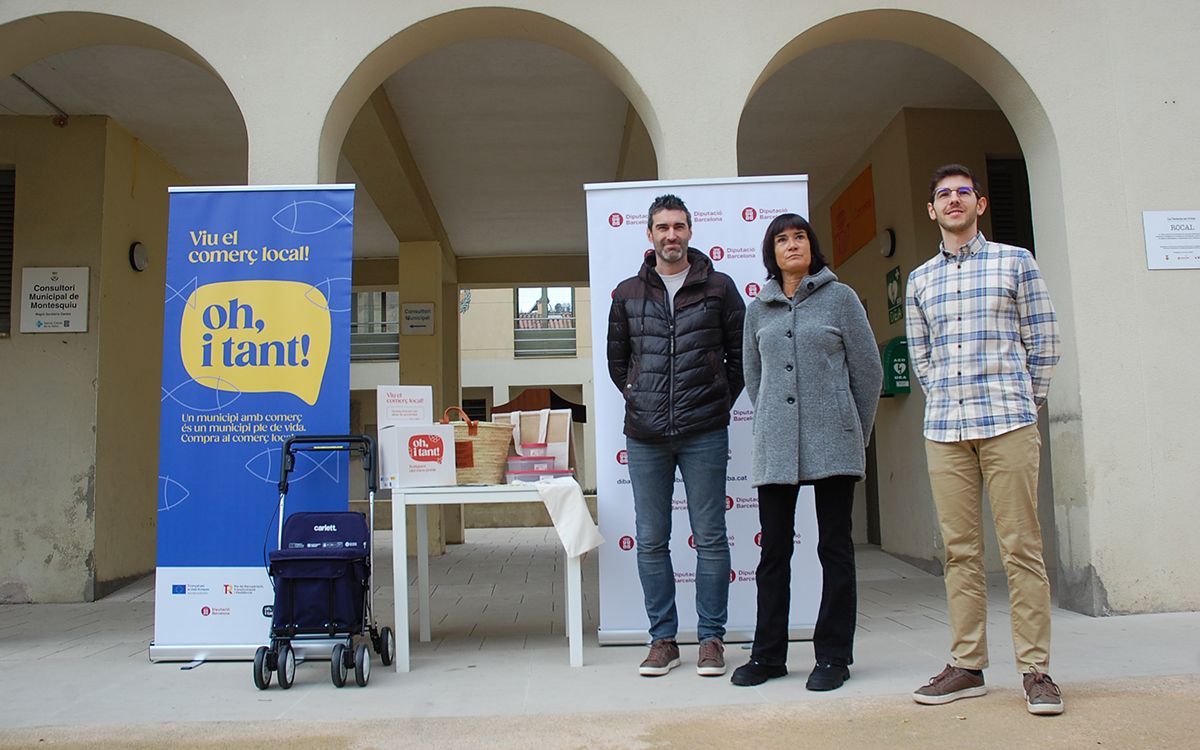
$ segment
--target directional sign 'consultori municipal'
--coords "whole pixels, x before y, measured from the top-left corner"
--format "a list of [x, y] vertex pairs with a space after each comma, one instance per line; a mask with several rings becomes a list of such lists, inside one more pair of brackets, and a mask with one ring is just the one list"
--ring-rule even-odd
[[22, 284], [20, 326], [20, 333], [82, 333], [88, 330], [88, 291], [89, 269], [85, 267], [68, 267], [64, 268], [25, 268], [22, 272]]

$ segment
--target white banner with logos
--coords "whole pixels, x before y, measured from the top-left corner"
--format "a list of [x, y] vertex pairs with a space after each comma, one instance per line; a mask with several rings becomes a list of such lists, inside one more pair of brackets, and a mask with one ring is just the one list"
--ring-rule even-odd
[[273, 600], [273, 587], [265, 569], [261, 567], [174, 567], [158, 567], [155, 581], [155, 627], [158, 632], [203, 633], [205, 637], [195, 639], [209, 645], [191, 646], [178, 649], [189, 654], [188, 659], [219, 659], [231, 656], [239, 644], [246, 644], [241, 650], [252, 652], [262, 637], [263, 621], [270, 616], [270, 605]]
[[[771, 219], [789, 211], [808, 216], [807, 176], [776, 176], [687, 181], [624, 182], [586, 185], [595, 395], [598, 506], [601, 533], [608, 542], [600, 548], [600, 644], [638, 644], [648, 640], [648, 623], [636, 566], [634, 507], [625, 456], [624, 403], [620, 391], [611, 383], [605, 353], [611, 293], [619, 282], [635, 274], [651, 246], [646, 234], [648, 208], [656, 196], [671, 192], [683, 199], [693, 216], [692, 247], [707, 254], [716, 269], [734, 278], [748, 305], [763, 283], [766, 273], [759, 254], [764, 232]], [[731, 581], [726, 641], [752, 641], [756, 616], [755, 571], [759, 560], [757, 494], [750, 482], [753, 408], [744, 392], [732, 408], [726, 492], [727, 526], [731, 551]], [[821, 574], [816, 552], [816, 522], [811, 488], [804, 488], [798, 504], [789, 629], [792, 638], [810, 637], [815, 622], [821, 589]], [[695, 561], [682, 481], [677, 474], [671, 541], [681, 642], [696, 640]]]

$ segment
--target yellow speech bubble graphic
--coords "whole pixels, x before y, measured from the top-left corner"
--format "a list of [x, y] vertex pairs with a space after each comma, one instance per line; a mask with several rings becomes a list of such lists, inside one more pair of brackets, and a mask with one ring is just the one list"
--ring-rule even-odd
[[290, 392], [311, 406], [316, 403], [330, 350], [331, 321], [326, 298], [317, 288], [307, 283], [272, 280], [246, 280], [214, 283], [198, 287], [188, 298], [180, 326], [180, 349], [184, 367], [193, 380], [219, 390], [242, 392]]

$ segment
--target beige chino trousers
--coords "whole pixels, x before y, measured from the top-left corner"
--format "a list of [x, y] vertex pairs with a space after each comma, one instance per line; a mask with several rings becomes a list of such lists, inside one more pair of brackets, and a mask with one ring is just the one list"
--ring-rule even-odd
[[1003, 565], [1007, 577], [1016, 663], [1021, 674], [1035, 668], [1044, 672], [1048, 670], [1050, 637], [1050, 591], [1042, 553], [1042, 537], [1037, 512], [1037, 492], [1041, 440], [1036, 423], [991, 438], [947, 443], [926, 440], [928, 471], [946, 553], [945, 580], [952, 637], [951, 653], [956, 667], [981, 670], [989, 666], [986, 635], [987, 597], [984, 558], [981, 488], [986, 483]]

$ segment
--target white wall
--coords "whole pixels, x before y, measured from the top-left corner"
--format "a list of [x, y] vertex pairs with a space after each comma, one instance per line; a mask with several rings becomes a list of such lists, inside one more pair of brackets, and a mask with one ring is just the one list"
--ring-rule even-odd
[[[104, 118], [74, 118], [69, 129], [55, 129], [47, 118], [0, 118], [0, 163], [15, 165], [18, 183], [15, 228], [13, 337], [0, 341], [0, 518], [0, 602], [77, 601], [91, 597], [94, 537], [96, 392], [100, 274], [97, 252], [101, 229], [106, 129]], [[20, 334], [19, 295], [23, 267], [90, 266], [88, 332], [67, 334]]]
[[398, 362], [394, 360], [381, 362], [355, 362], [351, 364], [350, 373], [350, 390], [373, 390], [380, 385], [399, 385], [399, 369]]

